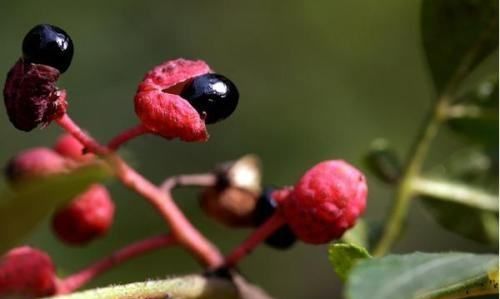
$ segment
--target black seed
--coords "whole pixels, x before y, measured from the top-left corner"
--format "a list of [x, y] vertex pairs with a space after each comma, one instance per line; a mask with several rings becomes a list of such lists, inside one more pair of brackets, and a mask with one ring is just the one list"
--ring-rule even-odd
[[271, 196], [274, 190], [273, 188], [265, 188], [258, 199], [254, 216], [254, 222], [256, 226], [259, 226], [272, 216], [276, 209], [277, 205], [276, 201]]
[[208, 278], [219, 278], [223, 279], [232, 280], [233, 276], [230, 269], [224, 266], [222, 266], [215, 269], [211, 269], [204, 272], [203, 275]]
[[[272, 216], [276, 209], [277, 205], [276, 201], [272, 197], [271, 195], [274, 190], [270, 188], [266, 188], [261, 195], [257, 203], [256, 210], [254, 216], [254, 222], [256, 226], [259, 226]], [[294, 245], [297, 239], [295, 235], [288, 225], [284, 225], [265, 240], [265, 243], [271, 247], [278, 249], [287, 249]]]
[[63, 74], [70, 66], [74, 51], [73, 43], [69, 35], [65, 31], [58, 27], [46, 24], [40, 24], [31, 29], [24, 38], [22, 46], [23, 56], [26, 61], [32, 63], [48, 65], [57, 69]]
[[18, 176], [19, 176], [19, 172], [17, 168], [16, 167], [15, 162], [12, 158], [12, 160], [8, 161], [7, 165], [4, 168], [4, 174], [7, 181], [11, 182], [15, 181]]
[[201, 116], [205, 118], [205, 124], [211, 124], [217, 122], [228, 117], [233, 113], [237, 106], [239, 98], [239, 93], [235, 85], [227, 78], [219, 74], [206, 74], [196, 77], [186, 85], [180, 95], [182, 97], [188, 101], [198, 112]]

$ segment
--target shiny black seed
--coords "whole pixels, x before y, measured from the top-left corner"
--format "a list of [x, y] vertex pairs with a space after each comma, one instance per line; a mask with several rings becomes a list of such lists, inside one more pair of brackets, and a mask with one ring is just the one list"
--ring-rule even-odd
[[279, 229], [273, 234], [266, 239], [265, 242], [268, 246], [278, 249], [283, 249], [281, 250], [287, 249], [293, 246], [297, 240], [296, 236], [295, 235], [289, 227], [288, 225], [285, 225]]
[[[277, 204], [271, 195], [274, 190], [270, 188], [266, 188], [261, 195], [258, 200], [254, 216], [254, 222], [256, 226], [259, 226], [272, 216], [276, 209]], [[265, 240], [265, 243], [271, 247], [278, 249], [287, 249], [294, 245], [297, 239], [295, 235], [292, 231], [288, 225], [284, 225]]]
[[261, 194], [257, 202], [255, 210], [254, 219], [255, 226], [259, 226], [272, 216], [276, 209], [277, 205], [276, 201], [272, 197], [273, 188], [265, 188]]
[[180, 95], [192, 105], [205, 120], [205, 124], [212, 124], [228, 117], [233, 113], [237, 106], [239, 98], [239, 93], [234, 83], [222, 75], [210, 73], [212, 74], [206, 74], [196, 77], [186, 85]]
[[26, 61], [32, 63], [48, 65], [57, 69], [62, 73], [66, 71], [70, 65], [74, 53], [73, 43], [69, 35], [65, 31], [58, 27], [46, 24], [40, 24], [31, 29], [24, 38], [22, 46], [23, 56]]

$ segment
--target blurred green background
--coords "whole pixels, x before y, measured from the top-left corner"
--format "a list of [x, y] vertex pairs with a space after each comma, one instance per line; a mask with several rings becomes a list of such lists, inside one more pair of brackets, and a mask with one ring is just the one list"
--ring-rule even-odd
[[[50, 23], [64, 28], [72, 37], [75, 44], [75, 56], [70, 70], [61, 78], [60, 86], [69, 90], [70, 115], [99, 140], [106, 141], [121, 130], [137, 123], [132, 100], [138, 82], [151, 67], [165, 60], [179, 57], [204, 59], [216, 70], [235, 81], [241, 93], [240, 104], [235, 114], [228, 120], [210, 127], [211, 140], [204, 144], [189, 144], [148, 136], [131, 142], [122, 154], [155, 183], [172, 174], [204, 172], [218, 162], [237, 158], [246, 153], [257, 153], [264, 162], [264, 182], [274, 185], [292, 184], [307, 169], [323, 159], [342, 158], [362, 168], [361, 158], [374, 138], [387, 137], [403, 157], [409, 148], [433, 96], [433, 88], [428, 74], [419, 36], [419, 1], [257, 1], [1, 1], [0, 6], [0, 70], [6, 73], [19, 56], [22, 37], [36, 23]], [[327, 260], [326, 246], [308, 246], [300, 244], [285, 253], [261, 247], [241, 264], [241, 272], [278, 298], [332, 298], [340, 293], [340, 283]], [[149, 205], [116, 182], [109, 185], [118, 206], [116, 221], [109, 235], [85, 248], [68, 248], [58, 242], [50, 233], [48, 221], [40, 225], [27, 242], [50, 252], [63, 273], [69, 273], [127, 243], [165, 230], [163, 223]], [[104, 275], [90, 286], [121, 283], [200, 271], [199, 267], [189, 255], [176, 247], [139, 258]], [[442, 230], [416, 202], [407, 225], [407, 232], [395, 248], [396, 252], [461, 250], [480, 252], [494, 250]], [[176, 193], [176, 199], [195, 224], [226, 252], [245, 238], [249, 231], [231, 231], [213, 222], [201, 213], [193, 189]], [[4, 162], [15, 153], [27, 147], [52, 144], [61, 131], [54, 126], [28, 134], [15, 130], [8, 121], [5, 113], [0, 113], [0, 162]], [[383, 221], [392, 198], [392, 190], [369, 176], [370, 191], [367, 218], [374, 221]], [[435, 146], [429, 161], [438, 160], [463, 144], [443, 129]]]

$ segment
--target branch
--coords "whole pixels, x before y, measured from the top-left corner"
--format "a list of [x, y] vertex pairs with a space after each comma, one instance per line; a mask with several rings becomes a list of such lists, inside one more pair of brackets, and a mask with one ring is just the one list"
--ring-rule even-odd
[[479, 37], [476, 43], [474, 43], [463, 58], [458, 67], [448, 82], [441, 95], [439, 95], [428, 115], [417, 138], [410, 154], [404, 170], [402, 176], [390, 214], [386, 222], [382, 236], [378, 241], [373, 252], [373, 256], [382, 256], [390, 249], [400, 234], [409, 209], [410, 201], [414, 194], [412, 183], [414, 179], [419, 176], [431, 144], [435, 138], [442, 122], [446, 121], [450, 104], [453, 100], [459, 85], [464, 79], [470, 71], [476, 58], [481, 52], [486, 34], [495, 27], [496, 22], [493, 22]]
[[132, 139], [151, 132], [148, 129], [141, 125], [136, 125], [136, 126], [128, 129], [116, 136], [108, 143], [107, 147], [111, 150], [116, 151], [120, 146], [129, 141]]
[[80, 271], [67, 277], [59, 282], [58, 287], [58, 292], [61, 294], [70, 293], [77, 289], [81, 288], [85, 284], [99, 275], [108, 270], [133, 258], [154, 250], [157, 249], [166, 247], [175, 244], [175, 241], [173, 237], [169, 235], [160, 235], [135, 242], [94, 263]]
[[178, 243], [188, 250], [204, 265], [210, 267], [216, 267], [223, 264], [223, 258], [218, 249], [193, 226], [174, 202], [170, 193], [163, 192], [127, 164], [120, 156], [101, 145], [81, 129], [71, 119], [67, 114], [56, 121], [63, 129], [72, 135], [84, 145], [86, 149], [102, 157], [115, 171], [117, 176], [125, 186], [142, 196], [158, 211], [170, 228], [172, 234]]
[[209, 173], [204, 174], [181, 175], [170, 177], [164, 180], [164, 182], [160, 185], [160, 189], [164, 192], [171, 192], [171, 190], [177, 187], [188, 186], [205, 187], [209, 187], [213, 186], [217, 183], [217, 179], [216, 175]]
[[250, 253], [263, 241], [281, 227], [285, 224], [284, 218], [279, 212], [275, 212], [270, 218], [251, 233], [249, 237], [229, 254], [226, 258], [226, 267], [232, 267], [236, 266], [239, 261]]

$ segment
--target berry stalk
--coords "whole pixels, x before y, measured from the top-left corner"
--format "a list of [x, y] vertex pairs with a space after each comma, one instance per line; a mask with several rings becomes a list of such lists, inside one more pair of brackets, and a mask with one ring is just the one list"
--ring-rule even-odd
[[172, 189], [176, 187], [186, 186], [207, 187], [214, 186], [217, 182], [217, 177], [213, 174], [208, 173], [204, 174], [181, 175], [170, 177], [164, 180], [164, 181], [160, 186], [160, 190], [167, 192]]
[[85, 149], [90, 152], [100, 155], [105, 155], [109, 153], [108, 149], [102, 146], [94, 139], [80, 128], [69, 116], [68, 114], [64, 114], [63, 116], [55, 120], [59, 126], [74, 137], [84, 145]]
[[70, 293], [78, 289], [99, 275], [110, 269], [131, 259], [157, 249], [166, 247], [175, 244], [175, 239], [170, 235], [159, 235], [135, 242], [92, 264], [80, 271], [67, 277], [59, 282], [58, 287], [58, 293], [63, 294]]
[[108, 144], [107, 146], [109, 150], [115, 151], [121, 146], [132, 139], [145, 134], [150, 133], [150, 131], [145, 127], [141, 124], [139, 124], [122, 132], [118, 135], [113, 138]]
[[170, 190], [163, 192], [150, 182], [127, 165], [124, 161], [120, 160], [118, 175], [123, 184], [133, 190], [147, 199], [163, 217], [169, 225], [177, 241], [187, 249], [205, 265], [209, 267], [216, 267], [222, 264], [223, 260], [222, 256], [216, 247], [209, 241], [196, 229], [192, 225], [173, 201]]
[[285, 221], [283, 217], [279, 212], [275, 212], [271, 217], [258, 228], [241, 244], [236, 248], [226, 257], [225, 266], [229, 267], [233, 267], [238, 264], [239, 261], [254, 250], [257, 246], [285, 224]]
[[171, 229], [172, 234], [178, 243], [188, 250], [204, 265], [210, 267], [215, 267], [220, 266], [223, 262], [223, 258], [219, 250], [196, 229], [188, 220], [174, 202], [171, 196], [170, 191], [164, 192], [158, 188], [132, 168], [117, 155], [112, 153], [105, 147], [101, 145], [81, 129], [72, 120], [67, 114], [56, 121], [61, 127], [77, 139], [90, 151], [101, 156], [106, 156], [107, 160], [115, 170], [117, 176], [124, 185], [142, 196], [157, 210], [167, 223]]

